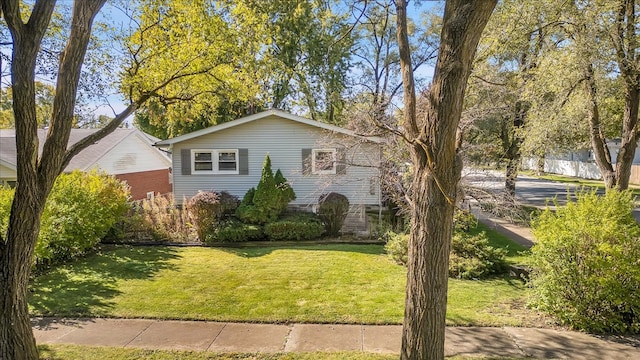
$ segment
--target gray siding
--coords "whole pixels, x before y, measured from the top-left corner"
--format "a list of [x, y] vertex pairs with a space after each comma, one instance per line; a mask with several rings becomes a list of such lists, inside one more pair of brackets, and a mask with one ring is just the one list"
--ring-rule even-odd
[[[271, 116], [224, 130], [174, 144], [172, 149], [173, 169], [182, 169], [181, 150], [186, 149], [248, 149], [248, 175], [183, 175], [181, 171], [174, 171], [174, 195], [179, 202], [194, 195], [200, 190], [227, 191], [241, 199], [248, 189], [257, 185], [260, 178], [263, 161], [267, 152], [271, 159], [273, 172], [280, 169], [293, 187], [298, 198], [291, 204], [300, 205], [308, 205], [315, 204], [322, 193], [335, 191], [346, 195], [352, 204], [378, 204], [379, 189], [375, 188], [375, 193], [371, 194], [371, 184], [378, 176], [378, 170], [372, 166], [378, 164], [380, 155], [378, 145], [370, 143], [364, 143], [348, 136], [340, 134], [329, 134], [321, 129], [275, 116]], [[338, 148], [345, 147], [348, 164], [345, 175], [304, 175], [301, 157], [302, 149], [313, 148]]]

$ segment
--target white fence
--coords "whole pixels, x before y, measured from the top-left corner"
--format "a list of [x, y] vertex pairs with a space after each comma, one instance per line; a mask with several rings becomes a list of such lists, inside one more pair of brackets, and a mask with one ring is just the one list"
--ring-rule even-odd
[[[548, 173], [564, 175], [587, 179], [601, 180], [602, 178], [600, 171], [595, 163], [589, 162], [573, 161], [565, 160], [545, 159], [544, 172]], [[629, 181], [632, 184], [640, 184], [640, 165], [632, 165], [630, 178]], [[525, 158], [522, 162], [522, 168], [528, 170], [537, 170], [537, 158]]]
[[[594, 179], [598, 180], [602, 178], [600, 171], [595, 163], [575, 161], [563, 160], [545, 159], [544, 172], [549, 173], [564, 175], [586, 179]], [[537, 163], [538, 159], [534, 158], [528, 158], [523, 160], [522, 165], [523, 169], [533, 170], [537, 170]]]

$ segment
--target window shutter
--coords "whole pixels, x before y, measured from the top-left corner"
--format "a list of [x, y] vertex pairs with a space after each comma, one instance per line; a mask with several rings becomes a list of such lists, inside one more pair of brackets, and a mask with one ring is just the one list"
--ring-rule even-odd
[[311, 157], [312, 153], [312, 149], [302, 149], [302, 171], [303, 175], [310, 175], [312, 171], [312, 161]]
[[336, 168], [336, 174], [341, 175], [345, 175], [346, 173], [346, 169], [347, 165], [346, 160], [346, 149], [344, 148], [338, 148], [337, 150], [336, 157], [337, 161]]
[[181, 174], [184, 175], [191, 175], [191, 149], [182, 149], [181, 152]]
[[248, 160], [248, 149], [238, 149], [239, 157], [239, 175], [248, 175], [249, 173]]

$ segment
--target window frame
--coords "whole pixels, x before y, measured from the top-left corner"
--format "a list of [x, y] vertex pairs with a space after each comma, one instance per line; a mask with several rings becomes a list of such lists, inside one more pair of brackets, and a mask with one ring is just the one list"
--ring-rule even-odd
[[[337, 148], [319, 148], [317, 149], [312, 149], [311, 154], [311, 173], [315, 175], [333, 175], [337, 174]], [[333, 161], [333, 165], [331, 169], [317, 169], [316, 158], [317, 153], [326, 153], [328, 152], [332, 153]]]
[[[191, 149], [191, 174], [196, 175], [220, 175], [224, 174], [233, 175], [238, 175], [239, 173], [240, 162], [239, 159], [239, 149]], [[196, 170], [196, 153], [210, 153], [211, 155], [212, 170]], [[235, 153], [235, 170], [220, 170], [219, 165], [220, 159], [219, 157], [221, 153]]]

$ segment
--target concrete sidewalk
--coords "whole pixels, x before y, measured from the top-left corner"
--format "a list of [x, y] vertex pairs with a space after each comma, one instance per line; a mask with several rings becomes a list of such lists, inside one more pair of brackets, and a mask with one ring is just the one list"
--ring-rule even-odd
[[[33, 320], [33, 330], [38, 344], [76, 344], [83, 345], [158, 349], [248, 353], [257, 352], [311, 352], [354, 351], [374, 353], [400, 353], [402, 326], [291, 324], [268, 324], [226, 323], [195, 321], [164, 321], [141, 319], [75, 319], [39, 318]], [[531, 328], [515, 328], [449, 327], [446, 331], [445, 351], [447, 356], [459, 355], [551, 359], [640, 359], [640, 338], [600, 338], [577, 332]]]

